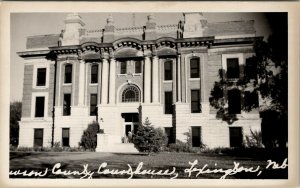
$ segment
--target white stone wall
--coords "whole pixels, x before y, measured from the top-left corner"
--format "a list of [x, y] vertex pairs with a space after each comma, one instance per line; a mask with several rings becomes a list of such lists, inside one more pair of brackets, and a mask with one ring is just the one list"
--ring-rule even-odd
[[52, 125], [52, 121], [39, 120], [31, 121], [33, 120], [26, 121], [28, 120], [24, 120], [20, 122], [19, 139], [19, 147], [33, 147], [34, 143], [34, 129], [37, 128], [42, 128], [43, 130], [43, 147], [50, 147], [51, 145], [51, 135]]

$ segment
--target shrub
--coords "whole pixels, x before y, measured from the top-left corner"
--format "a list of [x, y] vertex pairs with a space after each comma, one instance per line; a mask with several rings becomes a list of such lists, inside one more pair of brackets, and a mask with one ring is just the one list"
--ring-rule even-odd
[[81, 141], [79, 144], [81, 146], [86, 150], [95, 151], [97, 144], [97, 134], [99, 131], [99, 124], [95, 121], [90, 124], [89, 124], [87, 129], [84, 131], [82, 136]]
[[133, 143], [136, 148], [141, 152], [145, 152], [149, 154], [153, 152], [156, 153], [161, 151], [166, 147], [167, 141], [167, 137], [164, 133], [160, 128], [154, 128], [148, 118], [146, 118], [145, 123], [144, 121], [143, 125], [139, 125], [136, 134], [133, 134]]
[[251, 135], [247, 135], [245, 138], [245, 144], [244, 142], [245, 147], [256, 148], [262, 148], [263, 146], [262, 139], [262, 135], [261, 131], [254, 131], [250, 130]]

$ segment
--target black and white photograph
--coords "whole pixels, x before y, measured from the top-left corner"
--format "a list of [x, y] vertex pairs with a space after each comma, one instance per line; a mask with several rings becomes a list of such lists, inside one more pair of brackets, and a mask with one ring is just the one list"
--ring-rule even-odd
[[10, 35], [9, 133], [9, 180], [62, 179], [113, 179], [117, 180], [156, 179], [167, 181], [171, 179], [194, 180], [212, 179], [216, 182], [223, 179], [248, 180], [288, 180], [291, 170], [289, 164], [290, 137], [289, 129], [295, 125], [290, 124], [289, 99], [289, 65], [296, 62], [289, 62], [289, 11], [232, 11], [228, 12], [204, 11], [200, 8], [195, 11], [170, 12], [166, 11], [120, 12], [113, 11], [15, 12], [9, 13]]

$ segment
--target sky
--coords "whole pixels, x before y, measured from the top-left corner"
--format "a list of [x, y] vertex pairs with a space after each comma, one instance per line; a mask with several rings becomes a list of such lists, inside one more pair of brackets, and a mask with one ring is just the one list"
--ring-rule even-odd
[[[10, 58], [11, 59], [10, 66], [10, 102], [22, 100], [24, 69], [23, 60], [17, 54], [17, 52], [24, 51], [26, 50], [26, 37], [36, 35], [59, 34], [62, 29], [64, 29], [64, 20], [68, 13], [12, 13], [10, 20], [11, 23], [10, 28], [11, 45]], [[116, 27], [144, 26], [147, 20], [147, 16], [151, 13], [135, 13], [134, 17], [132, 13], [80, 13], [81, 16], [87, 30], [100, 29], [104, 28], [108, 15], [112, 14]], [[204, 17], [210, 22], [238, 21], [239, 20], [254, 20], [255, 22], [254, 26], [256, 30], [256, 36], [262, 36], [267, 37], [271, 32], [266, 18], [264, 13], [203, 13]], [[183, 13], [152, 13], [154, 14], [157, 25], [177, 24], [181, 20], [183, 21]]]

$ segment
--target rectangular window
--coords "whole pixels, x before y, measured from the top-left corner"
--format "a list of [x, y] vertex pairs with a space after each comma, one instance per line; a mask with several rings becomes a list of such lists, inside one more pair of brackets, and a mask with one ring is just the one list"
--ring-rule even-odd
[[168, 139], [168, 145], [172, 143], [174, 143], [173, 131], [173, 127], [165, 127], [165, 134], [167, 135]]
[[200, 96], [200, 90], [191, 90], [191, 113], [200, 113], [201, 111]]
[[166, 61], [164, 64], [164, 74], [165, 80], [172, 80], [172, 61]]
[[200, 63], [199, 58], [194, 58], [190, 60], [190, 78], [200, 78]]
[[90, 116], [97, 116], [97, 110], [98, 112], [97, 107], [97, 94], [91, 94], [90, 99]]
[[173, 104], [172, 106], [173, 100], [173, 93], [171, 92], [165, 92], [165, 114], [172, 114], [173, 112]]
[[64, 94], [63, 109], [63, 114], [64, 116], [68, 116], [71, 115], [71, 94]]
[[237, 58], [228, 58], [227, 61], [227, 78], [230, 79], [238, 79], [240, 76], [239, 63], [239, 59]]
[[36, 97], [35, 110], [35, 117], [44, 117], [44, 112], [45, 108], [44, 110], [45, 104], [45, 97]]
[[72, 65], [71, 64], [67, 64], [65, 67], [65, 74], [64, 83], [72, 83]]
[[126, 68], [127, 70], [127, 64], [125, 60], [124, 62], [120, 62], [120, 74], [126, 74], [127, 72]]
[[228, 110], [229, 114], [240, 114], [241, 112], [241, 95], [240, 90], [236, 89], [231, 89], [233, 90], [228, 90]]
[[70, 131], [70, 128], [62, 128], [62, 146], [65, 147], [69, 147], [70, 145], [69, 146], [70, 133], [69, 135]]
[[34, 147], [43, 147], [43, 129], [34, 129]]
[[257, 108], [259, 105], [259, 101], [257, 92], [253, 91], [254, 92], [246, 91], [244, 93], [244, 108], [245, 106], [246, 110], [249, 110], [253, 108]]
[[91, 83], [98, 83], [98, 65], [92, 65], [91, 68]]
[[257, 64], [254, 58], [248, 58], [246, 59], [245, 72], [245, 77], [247, 77], [249, 79], [255, 79], [256, 81], [257, 77]]
[[242, 128], [240, 127], [231, 127], [229, 128], [230, 134], [230, 147], [241, 147], [243, 142]]
[[136, 61], [135, 64], [135, 73], [141, 73], [142, 71], [141, 72], [142, 68], [142, 64], [141, 61]]
[[201, 145], [201, 127], [192, 127], [192, 147], [200, 147]]
[[39, 86], [45, 86], [46, 84], [46, 68], [38, 68], [37, 71], [37, 81], [36, 85]]

